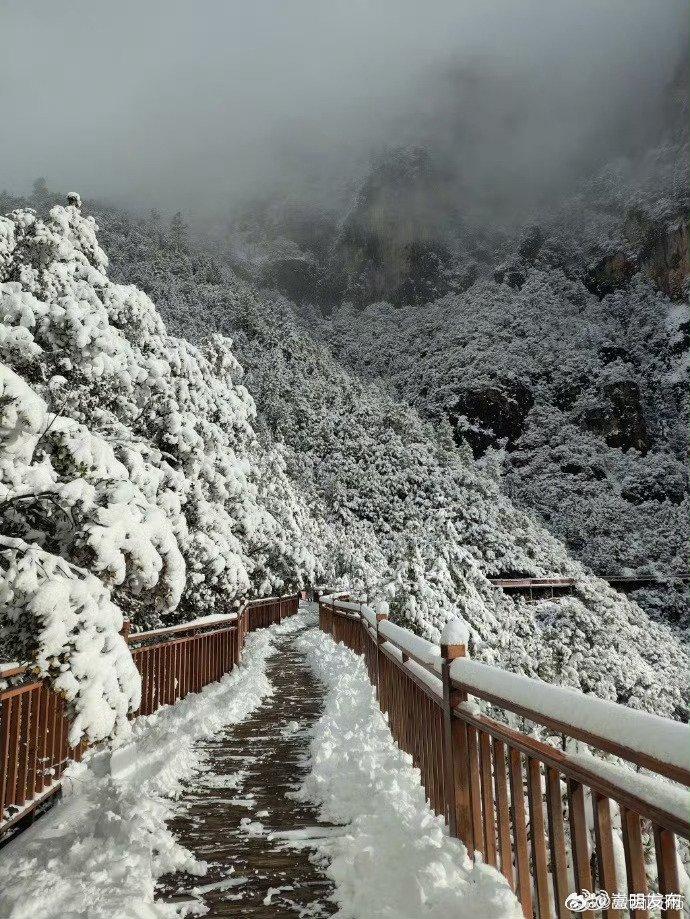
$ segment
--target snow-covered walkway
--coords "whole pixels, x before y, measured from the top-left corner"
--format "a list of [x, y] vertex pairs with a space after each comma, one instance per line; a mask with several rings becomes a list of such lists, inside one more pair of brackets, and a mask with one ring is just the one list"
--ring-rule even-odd
[[325, 688], [324, 713], [317, 724], [311, 744], [311, 768], [300, 795], [318, 804], [321, 819], [347, 825], [344, 832], [318, 839], [318, 853], [327, 859], [327, 874], [336, 883], [335, 896], [343, 919], [518, 919], [522, 919], [522, 910], [504, 878], [493, 867], [469, 860], [464, 845], [449, 836], [444, 823], [427, 805], [418, 770], [413, 767], [411, 757], [397, 748], [370, 684], [363, 659], [315, 628], [301, 636], [296, 644]]
[[275, 691], [247, 720], [228, 729], [204, 747], [212, 770], [184, 795], [189, 808], [171, 824], [181, 843], [211, 865], [203, 883], [180, 877], [166, 879], [164, 890], [169, 900], [177, 889], [179, 898], [187, 901], [191, 890], [203, 901], [209, 916], [316, 917], [334, 914], [353, 919], [465, 919], [499, 919], [523, 915], [504, 879], [491, 867], [471, 863], [462, 844], [449, 837], [442, 820], [431, 812], [410, 757], [397, 748], [377, 704], [362, 660], [298, 617], [277, 641], [267, 661], [267, 676]]
[[266, 675], [273, 693], [242, 722], [230, 726], [202, 744], [208, 770], [188, 786], [181, 799], [183, 808], [169, 826], [181, 844], [209, 865], [203, 880], [182, 873], [162, 879], [158, 896], [169, 902], [189, 902], [192, 897], [207, 910], [205, 916], [298, 917], [328, 917], [337, 909], [331, 898], [333, 885], [322, 869], [323, 858], [315, 859], [314, 839], [344, 832], [343, 828], [319, 823], [315, 806], [297, 794], [307, 774], [310, 733], [323, 708], [323, 689], [309, 668], [305, 655], [295, 648], [295, 640], [307, 627], [303, 614], [285, 621], [279, 630], [272, 628], [274, 648], [266, 663]]
[[335, 914], [352, 919], [518, 919], [522, 911], [503, 878], [491, 867], [470, 862], [462, 845], [449, 837], [442, 820], [431, 812], [410, 757], [397, 748], [379, 709], [361, 659], [317, 630], [313, 609], [249, 636], [244, 665], [201, 693], [135, 722], [135, 740], [110, 758], [102, 755], [73, 768], [66, 799], [2, 852], [4, 875], [0, 906], [1, 919], [150, 919], [184, 915], [278, 917], [320, 917]]
[[[242, 664], [219, 681], [152, 715], [134, 720], [132, 741], [111, 755], [100, 753], [79, 764], [72, 764], [64, 775], [64, 798], [48, 813], [1, 851], [0, 918], [11, 919], [154, 919], [181, 915], [179, 909], [154, 900], [156, 879], [167, 872], [184, 869], [201, 874], [204, 869], [175, 840], [167, 825], [178, 809], [175, 799], [180, 793], [183, 781], [205, 770], [203, 747], [198, 742], [247, 717], [273, 689], [265, 676], [266, 660], [273, 648], [274, 630], [263, 630], [248, 636]], [[277, 629], [290, 627], [289, 620]]]

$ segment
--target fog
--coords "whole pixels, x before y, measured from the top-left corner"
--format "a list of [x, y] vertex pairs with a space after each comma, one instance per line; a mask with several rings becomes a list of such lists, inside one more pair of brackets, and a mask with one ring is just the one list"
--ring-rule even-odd
[[471, 0], [347, 0], [185, 0], [64, 0], [0, 0], [0, 188], [25, 192], [37, 176], [45, 176], [51, 188], [76, 191], [136, 208], [158, 208], [217, 218], [247, 198], [272, 195], [340, 207], [355, 187], [371, 154], [401, 143], [423, 144], [454, 165], [457, 193], [488, 207], [521, 210], [561, 192], [597, 163], [647, 144], [661, 128], [666, 87], [688, 37], [688, 3], [669, 0], [597, 0], [494, 2]]

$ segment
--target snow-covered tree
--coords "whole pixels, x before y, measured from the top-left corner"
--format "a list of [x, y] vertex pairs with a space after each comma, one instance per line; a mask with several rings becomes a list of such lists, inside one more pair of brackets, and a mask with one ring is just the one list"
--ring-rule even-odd
[[307, 524], [303, 508], [288, 479], [278, 450], [260, 443], [251, 426], [256, 412], [227, 339], [212, 335], [201, 349], [169, 335], [151, 300], [138, 289], [109, 281], [93, 218], [82, 216], [76, 197], [72, 206], [53, 208], [45, 221], [26, 209], [0, 219], [0, 500], [3, 575], [2, 642], [16, 656], [28, 657], [39, 674], [52, 678], [71, 706], [74, 743], [84, 731], [92, 740], [126, 729], [126, 711], [138, 703], [138, 676], [120, 632], [123, 612], [139, 627], [230, 609], [250, 594], [283, 589], [315, 576], [316, 563], [300, 527]]

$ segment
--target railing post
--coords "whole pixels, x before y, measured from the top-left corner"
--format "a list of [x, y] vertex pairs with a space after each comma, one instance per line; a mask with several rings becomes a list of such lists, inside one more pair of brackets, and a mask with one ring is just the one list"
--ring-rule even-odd
[[453, 632], [458, 635], [457, 629], [444, 630], [441, 641], [444, 738], [443, 749], [445, 788], [452, 790], [447, 794], [448, 810], [446, 816], [450, 835], [459, 838], [465, 845], [469, 855], [473, 858], [474, 846], [472, 834], [470, 779], [467, 732], [466, 725], [462, 720], [453, 717], [452, 710], [459, 704], [468, 700], [466, 693], [453, 689], [450, 676], [450, 668], [453, 660], [467, 656], [466, 641], [461, 643], [453, 636]]
[[243, 655], [245, 640], [248, 629], [248, 618], [249, 614], [246, 602], [239, 611], [238, 618], [238, 664]]
[[379, 624], [380, 622], [388, 619], [388, 613], [376, 613], [376, 655], [376, 696], [380, 703], [381, 699], [380, 692], [380, 681], [381, 659], [382, 655], [380, 647], [382, 641], [379, 632]]
[[124, 618], [122, 627], [120, 633], [124, 640], [128, 643], [129, 636], [131, 632], [131, 622], [128, 618]]

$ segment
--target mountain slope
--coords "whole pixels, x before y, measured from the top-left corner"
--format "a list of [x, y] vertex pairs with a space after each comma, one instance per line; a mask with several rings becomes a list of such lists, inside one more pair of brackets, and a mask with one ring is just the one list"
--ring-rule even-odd
[[[135, 460], [118, 475], [145, 483], [147, 501], [164, 512], [188, 571], [182, 592], [158, 609], [152, 588], [126, 553], [119, 581], [98, 562], [92, 566], [102, 586], [120, 606], [133, 614], [144, 599], [141, 618], [196, 614], [237, 602], [245, 593], [287, 583], [290, 570], [308, 582], [317, 577], [347, 583], [376, 600], [388, 600], [393, 618], [436, 640], [446, 618], [460, 612], [471, 626], [471, 651], [474, 657], [663, 714], [685, 718], [687, 659], [675, 632], [584, 571], [549, 532], [502, 494], [496, 479], [477, 467], [468, 448], [456, 446], [448, 423], [424, 421], [413, 408], [353, 376], [295, 322], [290, 303], [260, 296], [214, 258], [187, 245], [180, 232], [152, 234], [150, 222], [100, 208], [101, 238], [112, 257], [111, 276], [133, 278], [155, 298], [169, 328], [201, 343], [201, 348], [170, 336], [145, 293], [107, 280], [93, 225], [74, 209], [55, 209], [46, 225], [28, 215], [9, 219], [33, 228], [25, 241], [11, 243], [4, 325], [9, 344], [3, 356], [46, 398], [57, 385], [64, 394], [59, 413], [81, 423], [122, 457], [133, 451]], [[577, 581], [573, 597], [531, 604], [493, 589], [486, 576], [509, 571], [573, 576]], [[98, 501], [81, 511], [79, 540], [46, 526], [36, 538], [25, 518], [6, 517], [2, 526], [17, 528], [68, 560], [90, 537], [91, 513], [101, 514]], [[75, 478], [109, 493], [100, 469], [55, 466], [52, 438], [48, 436], [44, 462], [55, 468], [60, 501], [73, 500]], [[44, 350], [28, 357], [13, 352], [14, 340], [32, 338]], [[16, 303], [39, 293], [49, 308], [32, 305], [30, 315]], [[83, 322], [85, 303], [96, 309], [96, 325]], [[61, 320], [65, 294], [73, 303], [68, 324]], [[17, 634], [13, 616], [3, 622], [5, 637]], [[27, 648], [36, 640], [36, 626], [27, 620]], [[55, 350], [57, 332], [64, 337], [66, 351]], [[241, 384], [235, 354], [247, 371]], [[54, 235], [56, 248], [40, 248]], [[141, 501], [128, 484], [125, 494]]]
[[281, 450], [261, 444], [252, 427], [255, 409], [227, 340], [211, 335], [201, 349], [169, 335], [151, 300], [134, 286], [114, 283], [107, 276], [107, 258], [98, 243], [94, 219], [82, 215], [75, 195], [68, 207], [54, 206], [44, 221], [27, 209], [0, 218], [0, 316], [0, 646], [10, 659], [29, 660], [38, 674], [50, 678], [67, 699], [73, 723], [69, 742], [76, 745], [84, 731], [93, 740], [128, 731], [127, 711], [137, 707], [140, 679], [120, 631], [124, 612], [138, 628], [230, 610], [250, 593], [271, 593], [315, 578], [314, 530], [285, 473]]
[[[387, 597], [393, 615], [432, 638], [448, 616], [461, 609], [473, 627], [473, 654], [516, 670], [567, 683], [604, 696], [682, 716], [685, 656], [676, 634], [664, 624], [655, 622], [604, 582], [589, 577], [550, 533], [513, 505], [487, 470], [478, 470], [466, 446], [458, 448], [446, 422], [425, 423], [415, 410], [391, 397], [377, 384], [362, 383], [296, 323], [290, 302], [260, 295], [208, 254], [170, 244], [162, 235], [159, 249], [143, 244], [151, 235], [146, 221], [130, 220], [124, 233], [120, 214], [112, 248], [115, 270], [151, 284], [167, 324], [192, 338], [218, 330], [233, 337], [233, 349], [246, 369], [245, 381], [257, 403], [257, 423], [270, 438], [282, 443], [288, 472], [322, 534], [319, 556], [330, 578], [341, 578], [374, 597]], [[575, 597], [531, 605], [492, 589], [485, 576], [511, 571], [539, 574], [568, 573], [579, 581]], [[109, 237], [110, 218], [103, 212], [104, 237]], [[117, 240], [128, 240], [124, 253]]]

